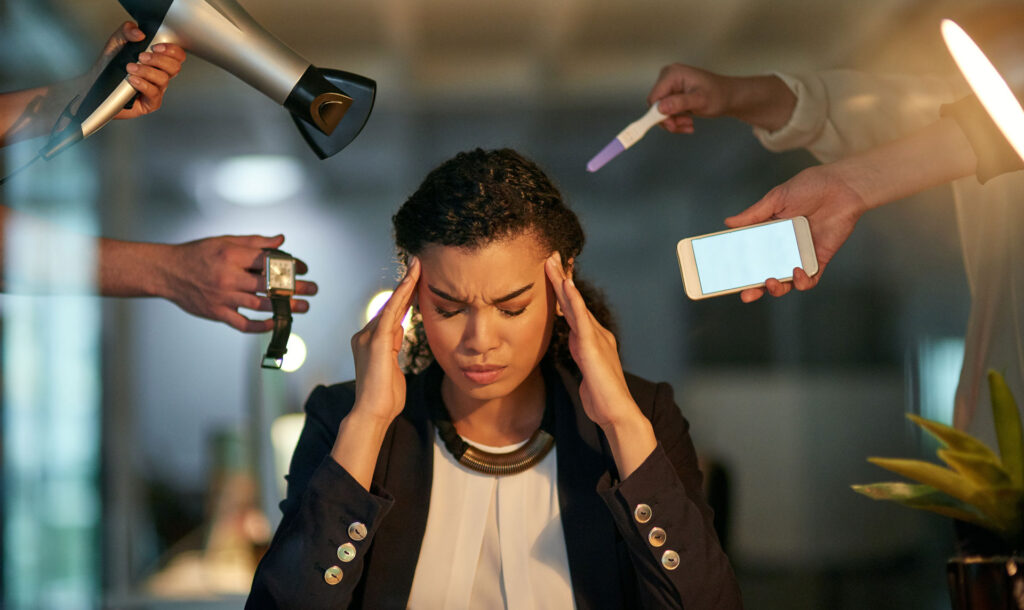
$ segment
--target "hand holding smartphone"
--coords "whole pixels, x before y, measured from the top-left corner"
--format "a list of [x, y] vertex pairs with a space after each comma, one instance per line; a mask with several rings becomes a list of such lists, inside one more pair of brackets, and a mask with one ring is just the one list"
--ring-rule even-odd
[[686, 295], [693, 300], [734, 293], [750, 288], [763, 286], [768, 278], [775, 278], [781, 281], [791, 281], [793, 268], [800, 267], [811, 277], [819, 271], [807, 218], [800, 216], [790, 219], [779, 220], [683, 239], [677, 243], [677, 253]]

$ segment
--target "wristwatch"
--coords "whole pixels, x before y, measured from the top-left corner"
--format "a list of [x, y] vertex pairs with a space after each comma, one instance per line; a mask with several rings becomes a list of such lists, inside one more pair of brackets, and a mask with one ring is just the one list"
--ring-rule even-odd
[[295, 293], [295, 259], [288, 253], [275, 249], [265, 249], [266, 253], [263, 276], [265, 284], [265, 292], [271, 301], [273, 312], [273, 332], [271, 340], [261, 364], [261, 368], [281, 369], [284, 354], [287, 352], [287, 345], [292, 323], [290, 300]]

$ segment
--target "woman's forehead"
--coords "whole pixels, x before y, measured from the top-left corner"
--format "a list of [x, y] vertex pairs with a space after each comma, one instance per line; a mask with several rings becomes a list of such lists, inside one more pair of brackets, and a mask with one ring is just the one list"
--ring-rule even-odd
[[534, 236], [525, 234], [506, 239], [493, 241], [479, 247], [469, 248], [431, 244], [424, 248], [420, 255], [423, 279], [429, 286], [456, 297], [493, 299], [505, 295], [543, 279], [544, 263], [548, 255]]

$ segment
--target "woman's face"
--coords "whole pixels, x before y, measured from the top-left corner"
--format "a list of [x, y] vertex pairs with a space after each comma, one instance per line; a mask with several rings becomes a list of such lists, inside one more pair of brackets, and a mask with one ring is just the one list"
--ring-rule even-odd
[[533, 235], [522, 234], [471, 250], [430, 244], [419, 255], [422, 267], [417, 295], [424, 328], [433, 355], [458, 392], [475, 400], [491, 400], [509, 395], [536, 369], [549, 344], [554, 318], [554, 296], [545, 274], [544, 264], [548, 254]]

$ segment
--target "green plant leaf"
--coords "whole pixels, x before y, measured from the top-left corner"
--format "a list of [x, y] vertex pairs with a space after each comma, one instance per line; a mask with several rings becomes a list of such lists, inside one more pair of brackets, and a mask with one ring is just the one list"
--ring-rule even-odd
[[1017, 488], [981, 486], [957, 472], [932, 463], [918, 460], [903, 459], [869, 458], [869, 462], [918, 482], [929, 485], [950, 496], [974, 507], [997, 525], [997, 529], [1006, 531], [1015, 527], [1015, 521], [1019, 521], [1020, 507], [1013, 499], [1020, 496], [1021, 490]]
[[937, 453], [942, 460], [957, 472], [961, 474], [978, 486], [997, 487], [1010, 487], [1014, 485], [1010, 475], [1004, 468], [1002, 462], [994, 456], [983, 456], [976, 454], [957, 451], [949, 449], [940, 449]]
[[923, 418], [914, 414], [907, 414], [907, 417], [929, 433], [947, 448], [960, 452], [976, 454], [980, 456], [988, 456], [996, 460], [1000, 459], [988, 446], [966, 433], [941, 423]]
[[898, 482], [884, 482], [865, 485], [851, 485], [853, 490], [873, 499], [893, 501], [908, 507], [932, 512], [948, 517], [970, 522], [989, 529], [997, 529], [997, 524], [970, 505], [954, 498], [928, 485], [913, 484]]
[[870, 457], [867, 461], [908, 478], [933, 487], [959, 500], [970, 503], [978, 490], [977, 486], [964, 476], [954, 471], [932, 463], [918, 460]]
[[1019, 411], [1013, 396], [1003, 376], [994, 370], [988, 370], [988, 377], [994, 422], [1002, 463], [1014, 484], [1019, 487], [1024, 485], [1024, 442]]
[[1016, 487], [991, 487], [979, 489], [971, 503], [991, 518], [996, 525], [996, 529], [1005, 534], [1011, 534], [1019, 532], [1022, 526], [1022, 500], [1024, 500], [1024, 491]]

